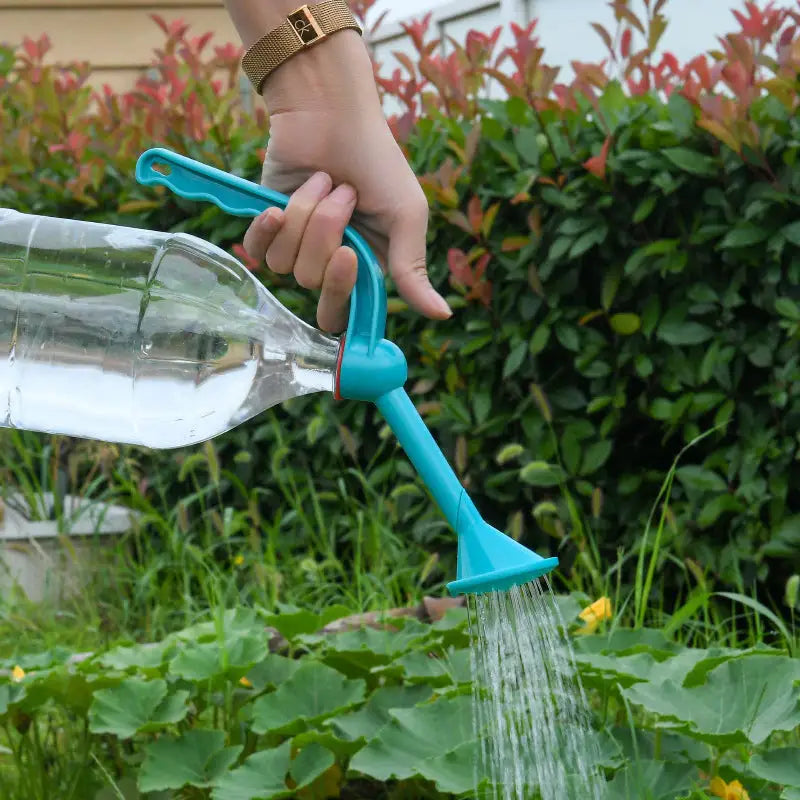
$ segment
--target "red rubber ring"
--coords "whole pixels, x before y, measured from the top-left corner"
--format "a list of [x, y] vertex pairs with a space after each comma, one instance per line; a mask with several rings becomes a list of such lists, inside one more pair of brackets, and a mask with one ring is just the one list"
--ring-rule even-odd
[[338, 401], [342, 399], [340, 392], [340, 382], [341, 368], [345, 344], [346, 334], [343, 334], [341, 338], [339, 350], [337, 356], [337, 360], [335, 376], [334, 399]]

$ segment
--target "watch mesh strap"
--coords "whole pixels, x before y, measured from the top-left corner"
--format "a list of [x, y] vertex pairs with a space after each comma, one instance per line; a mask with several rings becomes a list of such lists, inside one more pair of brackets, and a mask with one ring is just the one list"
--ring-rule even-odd
[[242, 69], [257, 91], [261, 93], [264, 81], [277, 67], [293, 55], [323, 39], [326, 35], [345, 29], [353, 29], [361, 33], [361, 29], [344, 0], [326, 0], [317, 4], [303, 6], [292, 12], [282, 24], [264, 36], [248, 49], [242, 60]]

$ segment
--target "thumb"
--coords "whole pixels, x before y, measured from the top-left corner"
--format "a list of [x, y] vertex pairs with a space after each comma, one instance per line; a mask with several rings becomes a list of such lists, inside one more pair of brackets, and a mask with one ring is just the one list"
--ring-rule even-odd
[[260, 185], [289, 196], [318, 170], [291, 165], [271, 159], [268, 151], [263, 163]]
[[427, 206], [427, 202], [421, 212], [400, 214], [390, 227], [388, 253], [389, 271], [397, 287], [399, 294], [417, 311], [432, 319], [448, 319], [453, 313], [447, 302], [433, 287], [428, 276], [426, 260]]

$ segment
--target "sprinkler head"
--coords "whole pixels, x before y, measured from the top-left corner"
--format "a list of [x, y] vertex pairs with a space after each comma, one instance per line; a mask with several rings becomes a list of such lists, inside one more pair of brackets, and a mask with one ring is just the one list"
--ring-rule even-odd
[[484, 593], [492, 591], [504, 591], [550, 573], [560, 562], [556, 557], [544, 558], [488, 524], [478, 514], [470, 515], [468, 521], [460, 519], [458, 549], [457, 579], [446, 586], [451, 595]]

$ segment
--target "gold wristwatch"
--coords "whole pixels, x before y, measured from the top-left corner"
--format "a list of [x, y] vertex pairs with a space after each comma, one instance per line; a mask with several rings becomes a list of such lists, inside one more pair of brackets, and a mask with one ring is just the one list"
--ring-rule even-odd
[[259, 94], [267, 77], [286, 60], [297, 53], [317, 43], [329, 35], [340, 30], [353, 29], [362, 34], [361, 28], [344, 0], [325, 0], [313, 5], [303, 5], [288, 15], [285, 21], [279, 26], [265, 35], [248, 49], [242, 60], [242, 69]]

